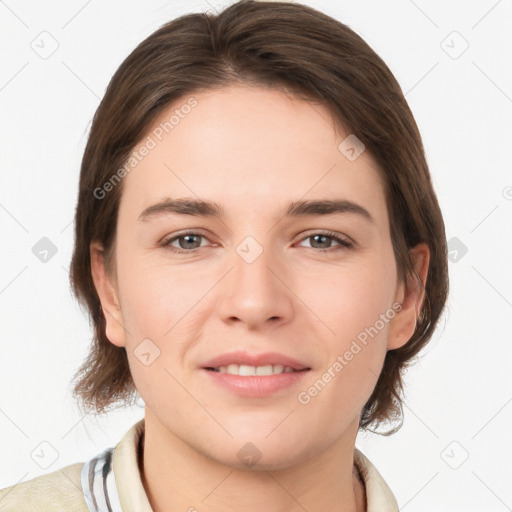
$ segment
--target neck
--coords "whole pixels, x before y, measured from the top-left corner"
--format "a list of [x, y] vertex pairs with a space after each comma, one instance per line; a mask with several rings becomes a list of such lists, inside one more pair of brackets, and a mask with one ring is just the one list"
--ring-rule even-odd
[[324, 510], [351, 512], [366, 512], [365, 486], [353, 460], [356, 430], [348, 433], [347, 438], [340, 439], [325, 452], [285, 468], [276, 470], [242, 470], [222, 464], [197, 451], [163, 426], [146, 408], [145, 429], [140, 464], [143, 485], [152, 508], [153, 512], [173, 512], [177, 511], [204, 512], [231, 512], [235, 510], [263, 510], [270, 512], [298, 512]]

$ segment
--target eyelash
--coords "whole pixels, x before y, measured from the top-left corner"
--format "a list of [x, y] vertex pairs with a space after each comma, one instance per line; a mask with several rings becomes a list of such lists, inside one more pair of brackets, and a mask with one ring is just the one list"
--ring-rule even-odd
[[[340, 245], [323, 249], [319, 249], [310, 247], [309, 249], [312, 249], [316, 252], [333, 252], [342, 249], [353, 249], [354, 244], [340, 237], [335, 233], [331, 231], [313, 231], [299, 240], [301, 242], [316, 235], [320, 235], [335, 240]], [[172, 252], [180, 254], [192, 254], [203, 247], [200, 247], [189, 250], [179, 249], [170, 245], [173, 242], [187, 235], [196, 235], [206, 239], [208, 238], [204, 235], [196, 231], [188, 230], [160, 243], [162, 247], [171, 251]]]

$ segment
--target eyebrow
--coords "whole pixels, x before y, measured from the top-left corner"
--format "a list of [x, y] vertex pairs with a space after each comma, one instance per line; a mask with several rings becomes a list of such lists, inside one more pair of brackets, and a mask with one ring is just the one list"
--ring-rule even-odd
[[[138, 218], [141, 221], [147, 221], [153, 218], [170, 214], [175, 214], [208, 217], [223, 217], [225, 214], [223, 207], [217, 203], [209, 201], [181, 198], [183, 199], [165, 199], [149, 207], [142, 211]], [[375, 223], [375, 221], [367, 209], [360, 205], [351, 201], [343, 199], [332, 199], [330, 200], [313, 200], [292, 202], [288, 207], [285, 213], [284, 217], [298, 217], [316, 215], [325, 215], [339, 213], [347, 213], [359, 215], [370, 222]]]

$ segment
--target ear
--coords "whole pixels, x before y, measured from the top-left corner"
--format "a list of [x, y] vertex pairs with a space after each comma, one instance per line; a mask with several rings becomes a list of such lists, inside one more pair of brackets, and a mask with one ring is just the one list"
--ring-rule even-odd
[[[387, 349], [391, 350], [399, 348], [406, 344], [413, 335], [416, 328], [417, 319], [421, 311], [425, 295], [424, 288], [425, 287], [428, 273], [430, 254], [428, 247], [425, 243], [421, 243], [409, 250], [413, 261], [415, 270], [418, 275], [410, 276], [407, 283], [401, 282], [398, 288], [395, 300], [402, 304], [402, 309], [398, 312], [390, 323], [390, 328], [388, 334], [388, 342]], [[421, 281], [421, 286], [418, 280], [418, 276]]]
[[115, 284], [115, 280], [108, 273], [105, 266], [104, 250], [102, 245], [97, 242], [92, 242], [90, 246], [91, 270], [95, 288], [100, 300], [106, 324], [105, 334], [109, 341], [115, 345], [121, 347], [126, 345], [126, 335], [123, 323], [122, 315], [119, 303], [117, 288]]

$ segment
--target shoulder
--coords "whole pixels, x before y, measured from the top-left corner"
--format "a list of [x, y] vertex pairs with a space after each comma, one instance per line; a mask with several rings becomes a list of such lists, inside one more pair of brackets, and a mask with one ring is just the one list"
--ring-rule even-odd
[[81, 483], [81, 470], [84, 463], [75, 463], [53, 472], [0, 490], [0, 512], [7, 512], [50, 512], [60, 512], [64, 510], [68, 512], [89, 512], [85, 501]]

